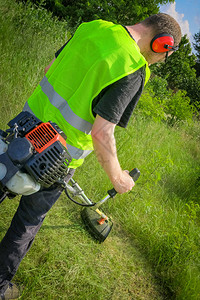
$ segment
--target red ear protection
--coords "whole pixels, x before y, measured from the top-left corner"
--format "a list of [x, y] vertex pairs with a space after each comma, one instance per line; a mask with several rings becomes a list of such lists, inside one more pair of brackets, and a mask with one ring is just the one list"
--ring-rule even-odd
[[160, 53], [167, 52], [171, 50], [172, 51], [178, 50], [174, 46], [174, 40], [172, 35], [165, 33], [161, 33], [163, 34], [157, 34], [152, 40], [150, 45], [153, 52]]

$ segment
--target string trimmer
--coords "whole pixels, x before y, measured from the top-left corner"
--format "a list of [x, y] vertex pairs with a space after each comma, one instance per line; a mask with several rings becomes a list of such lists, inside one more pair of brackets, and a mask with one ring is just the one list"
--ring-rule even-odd
[[[100, 242], [105, 240], [112, 228], [112, 221], [98, 208], [107, 200], [114, 197], [117, 192], [113, 189], [109, 190], [107, 194], [103, 199], [96, 203], [90, 200], [78, 184], [72, 178], [67, 185], [64, 180], [68, 172], [68, 166], [72, 158], [69, 153], [66, 146], [66, 136], [55, 123], [49, 122], [44, 123], [33, 115], [28, 112], [22, 112], [8, 123], [9, 128], [6, 131], [0, 130], [0, 203], [7, 197], [12, 198], [19, 194], [22, 195], [29, 195], [37, 192], [42, 188], [49, 187], [55, 183], [60, 184], [63, 186], [68, 197], [75, 203], [85, 207], [81, 213], [82, 218], [88, 230], [94, 238]], [[129, 173], [135, 182], [138, 178], [140, 174], [138, 169], [134, 169]], [[68, 190], [74, 196], [81, 198], [82, 203], [77, 202], [69, 195]]]
[[[77, 204], [85, 207], [81, 212], [81, 216], [84, 223], [88, 231], [93, 237], [95, 239], [101, 243], [106, 239], [110, 232], [112, 228], [113, 224], [112, 220], [105, 215], [99, 208], [99, 207], [109, 199], [114, 198], [117, 193], [114, 188], [108, 191], [105, 197], [101, 200], [95, 203], [90, 200], [86, 195], [83, 190], [78, 184], [77, 182], [72, 179], [70, 179], [69, 183], [65, 184], [65, 191], [68, 198]], [[135, 182], [140, 177], [140, 171], [135, 167], [129, 174]], [[80, 203], [74, 200], [73, 196], [78, 196], [83, 203]], [[71, 193], [72, 197], [69, 195], [68, 191]]]

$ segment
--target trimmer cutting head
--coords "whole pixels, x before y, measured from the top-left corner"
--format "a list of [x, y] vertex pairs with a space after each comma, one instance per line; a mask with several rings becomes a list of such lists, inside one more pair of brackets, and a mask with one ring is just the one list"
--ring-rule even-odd
[[102, 218], [102, 216], [99, 210], [97, 211], [86, 207], [81, 211], [81, 215], [83, 222], [86, 227], [87, 231], [90, 233], [93, 238], [101, 243], [106, 239], [110, 232], [112, 228], [113, 224], [108, 218]]
[[[114, 188], [108, 191], [107, 195], [101, 200], [95, 203], [90, 200], [85, 194], [84, 192], [76, 182], [72, 179], [70, 179], [70, 181], [71, 185], [66, 184], [65, 189], [66, 194], [68, 197], [70, 199], [77, 204], [81, 205], [82, 206], [86, 206], [81, 212], [81, 216], [84, 224], [85, 224], [86, 229], [90, 234], [93, 238], [101, 243], [107, 238], [112, 228], [113, 224], [112, 222], [99, 208], [102, 204], [106, 202], [109, 198], [114, 198], [117, 193], [115, 189]], [[140, 175], [140, 171], [136, 168], [134, 168], [129, 174], [133, 179], [136, 182]], [[72, 192], [73, 196], [77, 196], [83, 200], [84, 204], [82, 203], [75, 202], [69, 195], [67, 191], [67, 189]]]

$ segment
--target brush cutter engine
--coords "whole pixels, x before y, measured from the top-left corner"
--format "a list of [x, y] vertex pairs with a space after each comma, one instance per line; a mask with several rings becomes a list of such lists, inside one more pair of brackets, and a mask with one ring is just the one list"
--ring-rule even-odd
[[[23, 195], [29, 195], [35, 193], [42, 187], [49, 187], [55, 183], [60, 184], [64, 189], [68, 198], [77, 204], [85, 207], [81, 213], [82, 219], [88, 231], [97, 241], [101, 243], [108, 237], [113, 225], [112, 220], [105, 215], [99, 208], [104, 203], [110, 198], [113, 198], [117, 193], [114, 188], [108, 191], [106, 196], [101, 200], [95, 203], [89, 199], [79, 185], [71, 178], [69, 183], [65, 183], [65, 177], [68, 172], [68, 166], [72, 159], [66, 147], [66, 136], [56, 124], [51, 122], [44, 123], [33, 115], [28, 112], [22, 112], [8, 123], [9, 128], [6, 131], [0, 130], [0, 204], [6, 197], [13, 198], [18, 194]], [[135, 167], [129, 174], [135, 182], [139, 178], [140, 174], [139, 170]], [[81, 203], [73, 199], [74, 195], [81, 199]]]
[[0, 130], [0, 187], [1, 193], [0, 198], [0, 202], [3, 201], [6, 196], [13, 196], [17, 194], [28, 195], [35, 193], [42, 187], [48, 187], [65, 177], [68, 171], [68, 166], [72, 159], [66, 147], [66, 136], [55, 123], [50, 122], [44, 123], [40, 120], [28, 112], [22, 112], [7, 124], [10, 128], [5, 131]]

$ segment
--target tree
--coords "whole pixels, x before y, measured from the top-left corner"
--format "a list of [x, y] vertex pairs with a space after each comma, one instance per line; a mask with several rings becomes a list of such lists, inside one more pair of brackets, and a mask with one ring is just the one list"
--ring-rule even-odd
[[196, 50], [197, 54], [196, 53], [197, 59], [200, 63], [200, 30], [198, 33], [194, 34], [194, 37], [195, 43], [193, 43], [194, 49]]
[[[55, 15], [66, 20], [73, 31], [84, 21], [90, 21], [96, 19], [104, 19], [110, 21], [116, 22], [127, 25], [133, 24], [142, 20], [152, 14], [159, 13], [159, 4], [174, 2], [174, 0], [134, 0], [136, 1], [128, 0], [108, 0], [110, 1], [102, 0], [44, 0], [30, 0], [34, 3], [39, 4], [51, 11]], [[29, 0], [21, 0], [26, 2]]]
[[168, 87], [175, 91], [179, 89], [187, 91], [187, 95], [190, 99], [191, 103], [198, 107], [200, 103], [200, 80], [196, 76], [195, 63], [196, 65], [196, 55], [192, 54], [192, 50], [190, 42], [186, 35], [182, 37], [181, 42], [179, 46], [179, 50], [174, 53], [168, 58], [168, 62], [165, 64], [158, 64], [152, 67], [152, 72], [157, 75], [161, 77], [166, 79], [168, 83]]
[[197, 59], [195, 67], [197, 73], [197, 77], [199, 77], [200, 75], [200, 31], [193, 36], [195, 41], [195, 43], [193, 43], [194, 48], [196, 51], [196, 55]]

